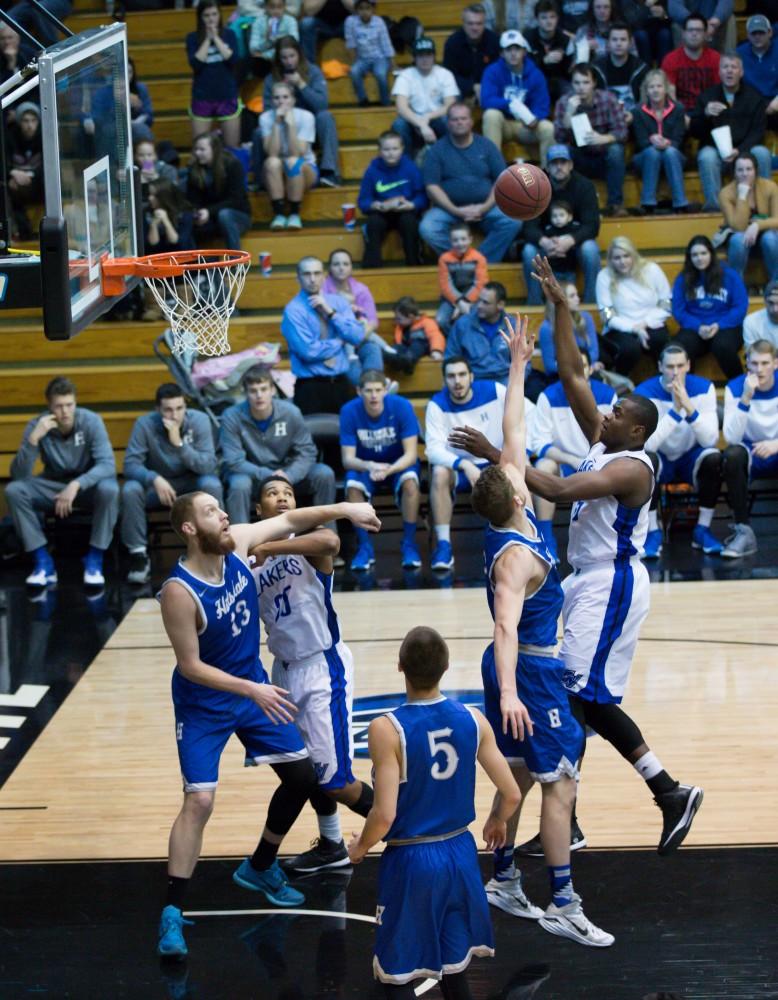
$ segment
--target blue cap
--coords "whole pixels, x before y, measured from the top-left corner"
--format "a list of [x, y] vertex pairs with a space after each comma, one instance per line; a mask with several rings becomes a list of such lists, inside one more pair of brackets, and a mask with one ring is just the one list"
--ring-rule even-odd
[[555, 144], [550, 147], [547, 152], [547, 162], [551, 162], [559, 159], [571, 161], [571, 163], [573, 159], [568, 146], [564, 144]]

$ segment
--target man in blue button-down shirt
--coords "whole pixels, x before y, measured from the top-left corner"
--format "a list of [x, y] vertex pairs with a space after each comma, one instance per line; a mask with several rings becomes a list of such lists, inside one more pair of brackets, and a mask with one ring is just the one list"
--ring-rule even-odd
[[327, 412], [339, 413], [342, 406], [352, 398], [353, 390], [347, 374], [350, 366], [348, 346], [359, 347], [370, 337], [356, 318], [349, 302], [339, 294], [321, 294], [324, 272], [322, 260], [308, 255], [297, 263], [297, 276], [302, 290], [284, 307], [281, 329], [289, 348], [292, 371], [296, 378], [294, 401], [303, 414]]

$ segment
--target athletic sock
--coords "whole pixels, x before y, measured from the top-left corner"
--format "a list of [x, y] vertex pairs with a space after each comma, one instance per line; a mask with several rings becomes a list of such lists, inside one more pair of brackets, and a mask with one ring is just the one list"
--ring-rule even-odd
[[635, 769], [645, 781], [655, 796], [675, 789], [678, 784], [664, 769], [661, 763], [653, 752], [648, 751], [639, 758], [633, 765]]
[[652, 510], [649, 510], [648, 519], [648, 530], [651, 531], [658, 530], [658, 513], [656, 509]]
[[515, 848], [513, 843], [504, 845], [504, 847], [495, 849], [493, 853], [494, 873], [494, 878], [499, 881], [507, 881], [515, 878], [517, 873], [513, 861], [513, 856]]
[[33, 550], [31, 554], [33, 555], [36, 567], [47, 566], [52, 562], [51, 557], [46, 545], [45, 545]]
[[436, 525], [435, 528], [436, 537], [439, 542], [450, 542], [450, 525]]
[[340, 844], [343, 838], [339, 815], [337, 811], [330, 815], [317, 815], [320, 837], [336, 844]]
[[370, 542], [369, 534], [367, 530], [360, 527], [356, 527], [355, 530], [358, 546], [359, 547], [365, 544], [369, 544]]
[[288, 202], [290, 214], [298, 214], [299, 216], [301, 205], [301, 201], [290, 201]]
[[97, 562], [102, 566], [102, 563], [104, 555], [104, 550], [96, 547], [91, 544], [88, 549], [87, 556], [88, 559], [92, 559]]
[[271, 842], [262, 837], [254, 853], [249, 860], [251, 867], [257, 871], [266, 871], [271, 867], [277, 856], [280, 845]]
[[415, 540], [417, 528], [416, 522], [407, 522], [403, 521], [403, 543], [415, 543]]
[[285, 199], [274, 199], [271, 203], [274, 215], [285, 215]]
[[699, 507], [698, 512], [698, 525], [707, 528], [711, 526], [714, 513], [714, 508], [709, 508]]
[[168, 875], [166, 897], [165, 905], [172, 905], [182, 910], [184, 901], [190, 879]]
[[559, 866], [547, 866], [553, 903], [558, 907], [562, 907], [568, 904], [572, 901], [573, 889], [570, 864]]

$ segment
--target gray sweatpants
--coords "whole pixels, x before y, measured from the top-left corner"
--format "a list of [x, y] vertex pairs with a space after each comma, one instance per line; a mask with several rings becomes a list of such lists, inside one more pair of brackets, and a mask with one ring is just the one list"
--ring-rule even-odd
[[[234, 474], [229, 477], [226, 508], [232, 524], [249, 523], [251, 519], [251, 502], [258, 500], [259, 482], [254, 482], [249, 476], [242, 474]], [[294, 485], [296, 496], [304, 495], [311, 496], [313, 506], [333, 504], [335, 500], [336, 489], [334, 472], [327, 464], [315, 463], [306, 478]], [[334, 528], [334, 523], [327, 526]]]
[[[55, 497], [67, 486], [66, 482], [52, 481], [39, 476], [9, 482], [5, 492], [10, 514], [25, 551], [29, 552], [46, 545], [47, 539], [41, 528], [38, 514], [52, 512], [55, 506]], [[77, 493], [73, 507], [74, 511], [93, 511], [90, 545], [105, 551], [110, 545], [119, 510], [119, 486], [116, 478], [101, 479], [95, 486]]]
[[[154, 488], [146, 488], [137, 480], [125, 480], [122, 486], [120, 534], [122, 543], [131, 551], [147, 548], [147, 511], [164, 509]], [[207, 492], [216, 498], [220, 505], [223, 505], [223, 487], [218, 477], [207, 474], [199, 476], [193, 475], [167, 478], [171, 485], [179, 496], [185, 493], [197, 490]]]

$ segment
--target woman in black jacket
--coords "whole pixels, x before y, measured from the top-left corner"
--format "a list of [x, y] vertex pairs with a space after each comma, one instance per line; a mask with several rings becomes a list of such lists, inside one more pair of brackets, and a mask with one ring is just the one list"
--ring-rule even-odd
[[225, 150], [217, 134], [208, 134], [195, 139], [192, 151], [192, 163], [188, 171], [186, 189], [187, 200], [193, 208], [196, 240], [199, 244], [220, 234], [225, 249], [240, 250], [240, 237], [251, 225], [250, 207], [242, 165], [234, 156]]
[[641, 205], [639, 211], [642, 215], [653, 214], [657, 205], [657, 189], [661, 169], [665, 172], [671, 191], [673, 209], [677, 212], [689, 212], [690, 208], [685, 192], [683, 170], [685, 159], [682, 149], [686, 131], [684, 107], [670, 98], [668, 80], [663, 70], [652, 70], [645, 77], [642, 84], [640, 105], [635, 109], [632, 125], [633, 135], [638, 152], [633, 157], [633, 161], [642, 179]]

